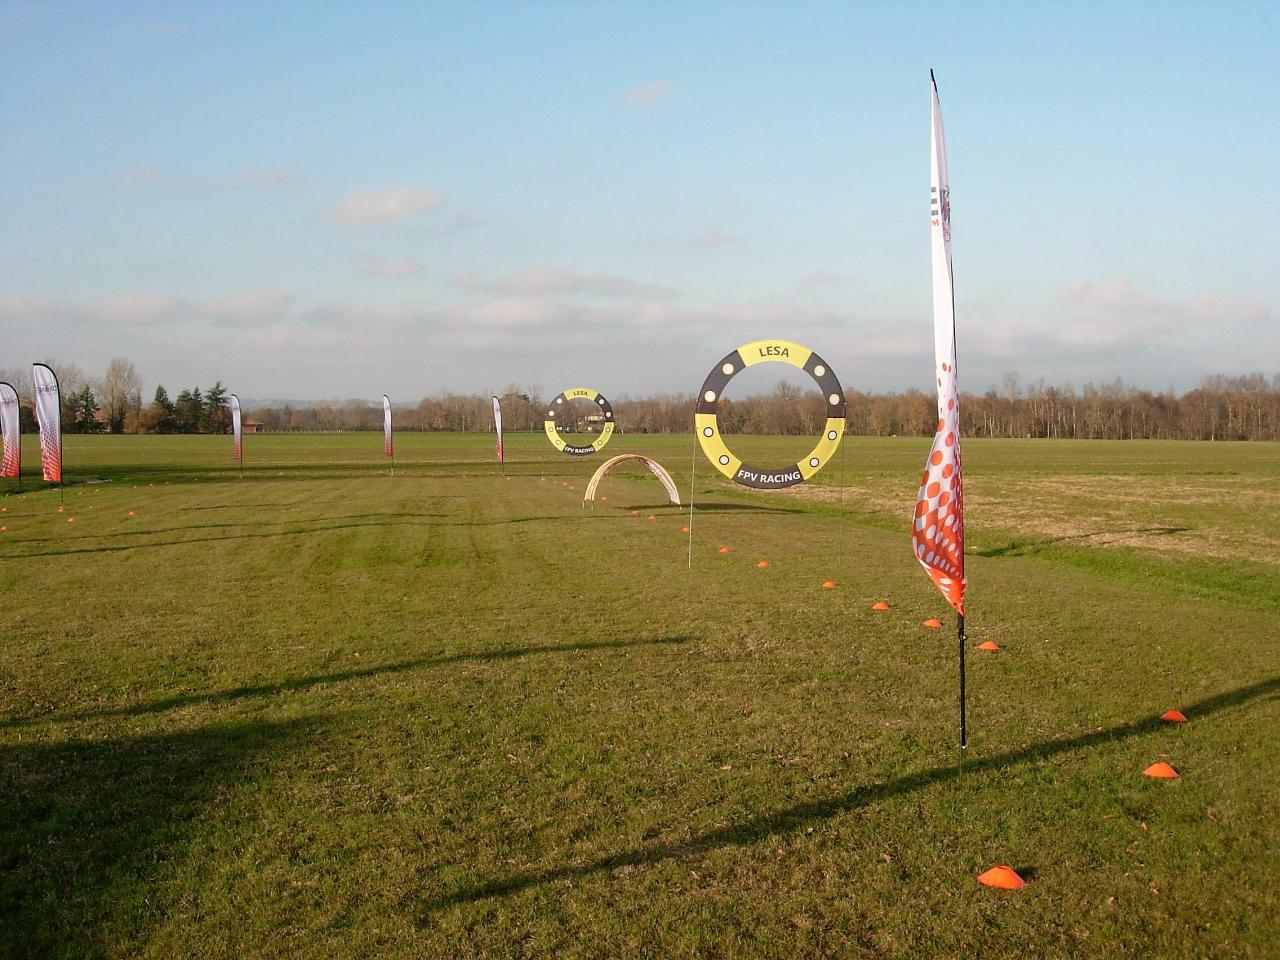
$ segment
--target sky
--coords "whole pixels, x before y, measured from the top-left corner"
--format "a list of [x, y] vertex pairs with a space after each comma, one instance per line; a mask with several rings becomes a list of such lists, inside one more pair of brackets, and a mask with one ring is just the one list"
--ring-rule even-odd
[[790, 3], [34, 3], [0, 0], [0, 369], [50, 357], [98, 373], [114, 355], [133, 360], [150, 390], [222, 382], [245, 397], [415, 399], [436, 392], [591, 386], [610, 396], [695, 391], [718, 358], [755, 338], [784, 337], [819, 351], [850, 389], [885, 391], [932, 387], [929, 242], [929, 69], [936, 72], [949, 142], [960, 388], [982, 392], [1012, 370], [1025, 382], [1080, 385], [1116, 379], [1154, 389], [1190, 389], [1205, 373], [1280, 373], [1276, 84], [1280, 4]]

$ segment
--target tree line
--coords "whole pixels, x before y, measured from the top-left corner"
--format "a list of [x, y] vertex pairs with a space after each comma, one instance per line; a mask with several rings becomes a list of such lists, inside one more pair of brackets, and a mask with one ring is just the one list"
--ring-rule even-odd
[[[1197, 387], [1179, 394], [1171, 389], [1155, 392], [1122, 383], [1051, 386], [1041, 381], [1025, 384], [1012, 372], [985, 392], [961, 394], [962, 428], [966, 436], [1116, 439], [1280, 440], [1280, 375], [1207, 376]], [[100, 380], [89, 378], [73, 365], [54, 365], [62, 386], [64, 430], [70, 432], [223, 433], [231, 429], [226, 392], [220, 381], [210, 388], [183, 388], [172, 401], [163, 385], [156, 388], [150, 404], [142, 406], [142, 379], [129, 361], [117, 357]], [[817, 434], [826, 420], [826, 402], [816, 391], [779, 381], [771, 391], [735, 399], [723, 398], [718, 411], [726, 433], [800, 435]], [[867, 436], [930, 436], [936, 425], [936, 397], [919, 390], [877, 393], [847, 390], [847, 432]], [[245, 410], [245, 416], [270, 431], [353, 431], [382, 429], [381, 402], [349, 401], [263, 406]], [[442, 392], [393, 409], [397, 431], [471, 431], [492, 429], [490, 395]], [[690, 431], [694, 399], [690, 393], [611, 398], [616, 420], [623, 432], [676, 434]], [[548, 401], [538, 389], [509, 385], [500, 396], [507, 431], [541, 431]], [[23, 430], [34, 430], [29, 371], [0, 371], [0, 375], [19, 389]], [[590, 405], [584, 403], [574, 424], [578, 430], [593, 430], [583, 415]]]
[[[143, 379], [130, 360], [118, 357], [112, 360], [101, 378], [91, 377], [75, 364], [48, 361], [58, 378], [61, 398], [61, 424], [64, 433], [227, 433], [231, 428], [227, 389], [219, 381], [202, 393], [199, 387], [182, 389], [172, 401], [164, 386], [157, 386], [149, 406], [142, 403]], [[34, 410], [30, 367], [0, 369], [0, 379], [12, 384], [19, 395], [20, 428], [22, 432], [36, 432], [37, 426]]]

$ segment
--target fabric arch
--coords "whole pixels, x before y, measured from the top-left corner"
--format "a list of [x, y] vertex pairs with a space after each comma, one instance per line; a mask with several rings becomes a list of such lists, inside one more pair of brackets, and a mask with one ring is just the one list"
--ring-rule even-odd
[[612, 458], [600, 466], [589, 481], [584, 496], [584, 502], [594, 501], [598, 485], [602, 478], [618, 465], [632, 461], [639, 461], [662, 483], [672, 504], [679, 506], [681, 503], [676, 485], [664, 467], [652, 458], [637, 454], [622, 454]]

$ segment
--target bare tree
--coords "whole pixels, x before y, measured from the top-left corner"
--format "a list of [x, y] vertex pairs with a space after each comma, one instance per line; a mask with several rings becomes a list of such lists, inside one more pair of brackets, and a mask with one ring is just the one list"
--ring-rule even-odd
[[120, 356], [111, 360], [103, 378], [99, 398], [107, 419], [107, 426], [110, 433], [124, 433], [126, 418], [139, 407], [142, 388], [142, 379], [131, 362]]

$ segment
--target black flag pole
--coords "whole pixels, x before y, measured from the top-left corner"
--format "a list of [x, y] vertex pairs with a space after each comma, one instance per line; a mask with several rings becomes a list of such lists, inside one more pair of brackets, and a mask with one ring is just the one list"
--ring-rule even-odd
[[959, 662], [959, 742], [962, 759], [967, 746], [967, 727], [966, 676], [965, 671], [967, 638], [965, 632], [965, 618], [963, 614], [957, 614], [957, 627]]
[[688, 543], [687, 557], [688, 569], [692, 569], [694, 511], [696, 473], [696, 466], [698, 455], [698, 446], [697, 433], [695, 428], [691, 462], [691, 470], [689, 500], [689, 531], [687, 539]]

